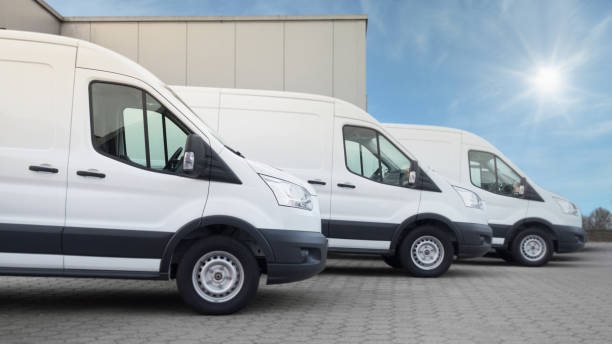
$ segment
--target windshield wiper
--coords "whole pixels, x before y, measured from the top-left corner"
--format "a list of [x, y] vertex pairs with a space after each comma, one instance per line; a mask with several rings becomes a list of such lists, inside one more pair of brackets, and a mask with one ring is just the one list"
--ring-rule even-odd
[[235, 154], [243, 158], [245, 158], [245, 156], [241, 153], [239, 151], [235, 150], [232, 148], [226, 145], [224, 145], [225, 147], [226, 148]]

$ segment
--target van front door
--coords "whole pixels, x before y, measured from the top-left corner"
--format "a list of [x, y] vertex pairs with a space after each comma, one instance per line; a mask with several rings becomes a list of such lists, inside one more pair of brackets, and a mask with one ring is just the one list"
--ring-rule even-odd
[[522, 219], [526, 216], [529, 201], [520, 195], [520, 187], [521, 179], [520, 175], [516, 172], [498, 156], [486, 151], [479, 150], [477, 147], [467, 147], [467, 152], [469, 168], [469, 176], [471, 184], [478, 189], [473, 189], [485, 201], [487, 214], [491, 228], [493, 229], [493, 237], [492, 242], [493, 246], [501, 246], [505, 244], [505, 238], [513, 224]]
[[400, 223], [410, 216], [417, 213], [420, 196], [420, 191], [408, 187], [408, 179], [411, 160], [386, 137], [365, 122], [336, 117], [335, 122], [335, 132], [342, 134], [334, 136], [334, 155], [332, 183], [331, 214], [329, 224], [330, 249], [359, 249], [377, 251], [388, 250], [395, 230]]
[[108, 73], [77, 69], [68, 181], [66, 216], [66, 228], [63, 235], [64, 265], [66, 270], [103, 270], [157, 273], [166, 242], [183, 225], [202, 216], [208, 193], [209, 181], [189, 178], [181, 175], [182, 159], [186, 139], [189, 133], [200, 133], [176, 110], [151, 88], [130, 78]]

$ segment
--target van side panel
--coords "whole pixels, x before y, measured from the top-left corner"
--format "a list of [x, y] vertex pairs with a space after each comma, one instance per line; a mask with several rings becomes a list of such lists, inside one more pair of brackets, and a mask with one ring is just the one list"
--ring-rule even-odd
[[65, 195], [72, 94], [76, 48], [68, 46], [0, 38], [0, 157], [0, 252], [12, 252], [0, 255], [0, 267], [14, 267], [15, 254], [19, 253], [19, 268], [61, 268], [61, 230], [64, 225]]
[[424, 164], [428, 164], [441, 174], [457, 182], [461, 181], [461, 171], [460, 167], [461, 159], [461, 134], [457, 132], [448, 132], [415, 127], [411, 128], [386, 125], [385, 128], [409, 151], [421, 159]]
[[244, 94], [233, 94], [228, 91], [221, 94], [219, 125], [218, 134], [232, 147], [239, 147], [241, 152], [249, 159], [264, 162], [274, 167], [279, 168], [305, 180], [318, 182], [326, 184], [313, 184], [320, 198], [321, 214], [323, 218], [329, 218], [329, 198], [331, 178], [331, 145], [333, 134], [332, 122], [333, 103], [305, 99], [272, 97]]
[[219, 128], [219, 111], [220, 89], [208, 88], [198, 88], [174, 86], [171, 88], [180, 93], [180, 97], [198, 116], [202, 120], [213, 130], [218, 132]]
[[[64, 205], [70, 116], [76, 48], [49, 44], [2, 39], [0, 43], [0, 74], [2, 81], [0, 85], [0, 158], [2, 162], [0, 172], [0, 223], [34, 224], [62, 226], [64, 222]], [[29, 170], [29, 166], [47, 164], [58, 169], [58, 173], [38, 173]]]

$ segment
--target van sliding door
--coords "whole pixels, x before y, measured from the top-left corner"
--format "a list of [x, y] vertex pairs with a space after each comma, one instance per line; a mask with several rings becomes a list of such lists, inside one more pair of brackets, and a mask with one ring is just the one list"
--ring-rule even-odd
[[61, 234], [64, 223], [70, 117], [76, 48], [63, 45], [0, 39], [0, 107], [0, 269], [62, 269]]

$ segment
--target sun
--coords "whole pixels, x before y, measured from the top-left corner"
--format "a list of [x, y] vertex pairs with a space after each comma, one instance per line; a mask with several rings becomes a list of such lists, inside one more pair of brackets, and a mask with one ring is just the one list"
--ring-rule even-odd
[[563, 89], [564, 83], [563, 76], [561, 71], [558, 67], [552, 66], [545, 66], [537, 69], [531, 81], [536, 91], [540, 94], [544, 96], [548, 96], [557, 94]]

